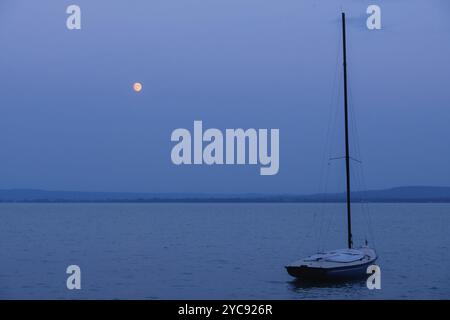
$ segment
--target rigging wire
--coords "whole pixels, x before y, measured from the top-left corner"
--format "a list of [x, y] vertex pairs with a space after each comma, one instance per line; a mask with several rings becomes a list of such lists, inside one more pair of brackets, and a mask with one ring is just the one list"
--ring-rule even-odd
[[[336, 96], [336, 92], [340, 92], [336, 88], [338, 83], [339, 67], [339, 44], [341, 40], [339, 29], [336, 29], [336, 42], [335, 47], [336, 57], [334, 65], [334, 73], [330, 100], [328, 108], [329, 112], [328, 122], [324, 147], [322, 152], [322, 156], [321, 163], [322, 161], [320, 176], [317, 189], [319, 195], [322, 194], [324, 198], [318, 209], [315, 211], [313, 219], [313, 228], [311, 229], [317, 230], [315, 236], [317, 240], [318, 250], [322, 249], [322, 245], [323, 214], [325, 210], [325, 204], [327, 201], [328, 181], [330, 168], [329, 155], [327, 158], [326, 156], [330, 149], [330, 145], [332, 130], [335, 126], [337, 113], [336, 103], [337, 101]], [[317, 222], [317, 215], [321, 217], [319, 222]], [[320, 224], [318, 228], [315, 228], [316, 224]]]
[[[366, 223], [370, 240], [375, 246], [375, 240], [372, 223], [370, 210], [369, 205], [366, 201], [361, 201], [361, 204], [363, 216], [366, 220]], [[362, 154], [359, 139], [359, 133], [356, 118], [356, 113], [355, 108], [350, 108], [352, 122], [352, 126], [354, 131], [353, 136], [354, 134], [355, 146], [355, 152], [357, 157], [362, 160]], [[358, 176], [361, 191], [367, 191], [367, 187], [363, 168], [361, 165], [356, 172]], [[354, 99], [351, 88], [349, 91], [351, 101], [354, 101]], [[363, 195], [363, 193], [360, 194]]]
[[[323, 195], [319, 208], [314, 211], [313, 222], [313, 226], [319, 224], [319, 228], [311, 228], [318, 231], [316, 234], [318, 251], [325, 249], [323, 240], [325, 235], [329, 234], [331, 227], [334, 223], [336, 218], [333, 208], [330, 209], [328, 192], [330, 188], [329, 178], [332, 167], [331, 162], [333, 153], [331, 141], [333, 133], [337, 131], [337, 123], [341, 109], [339, 106], [342, 99], [342, 82], [343, 70], [339, 71], [341, 66], [339, 60], [343, 54], [339, 49], [342, 38], [342, 34], [337, 29], [336, 44], [336, 58], [332, 89], [331, 100], [329, 104], [329, 116], [325, 142], [323, 152], [322, 163], [318, 188], [318, 194]], [[352, 137], [353, 149], [353, 158], [359, 159], [359, 166], [352, 166], [358, 170], [351, 170], [352, 183], [361, 191], [367, 191], [365, 178], [361, 163], [362, 159], [358, 128], [356, 120], [356, 114], [352, 106], [355, 102], [350, 85], [348, 86], [349, 98], [349, 106], [351, 123], [350, 128]], [[375, 239], [371, 219], [371, 215], [367, 201], [359, 201], [359, 207], [368, 230], [367, 234], [375, 247]], [[339, 170], [340, 174], [336, 182], [335, 191], [340, 187], [339, 183], [343, 181], [343, 171]], [[362, 192], [360, 200], [364, 200]]]

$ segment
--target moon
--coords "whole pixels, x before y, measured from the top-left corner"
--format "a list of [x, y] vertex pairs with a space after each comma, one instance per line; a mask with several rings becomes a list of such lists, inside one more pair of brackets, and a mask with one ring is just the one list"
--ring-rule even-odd
[[136, 81], [133, 85], [133, 89], [135, 92], [139, 92], [141, 91], [143, 87], [141, 83], [137, 82]]

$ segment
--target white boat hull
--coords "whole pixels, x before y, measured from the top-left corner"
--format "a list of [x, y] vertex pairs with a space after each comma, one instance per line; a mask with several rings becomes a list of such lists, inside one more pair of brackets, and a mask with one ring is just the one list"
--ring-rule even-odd
[[361, 278], [367, 276], [367, 267], [371, 265], [376, 261], [377, 257], [375, 250], [365, 247], [357, 249], [342, 249], [321, 253], [299, 260], [288, 265], [286, 267], [287, 272], [292, 276], [300, 279], [311, 280], [332, 280]]

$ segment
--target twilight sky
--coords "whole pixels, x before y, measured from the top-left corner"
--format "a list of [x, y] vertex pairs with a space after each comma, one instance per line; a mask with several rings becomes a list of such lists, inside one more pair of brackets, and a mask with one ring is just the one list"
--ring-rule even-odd
[[[1, 0], [0, 5], [0, 188], [35, 188], [57, 190], [156, 192], [271, 193], [316, 193], [325, 163], [324, 146], [327, 141], [333, 145], [330, 156], [342, 156], [342, 88], [340, 11], [345, 10], [347, 14], [350, 103], [355, 116], [367, 188], [382, 188], [403, 185], [450, 185], [450, 2], [443, 0], [304, 1], [294, 0], [142, 0], [124, 1], [88, 0], [50, 1]], [[170, 158], [172, 131], [177, 128], [193, 129], [193, 120], [202, 120], [205, 128], [280, 128], [280, 170], [276, 176], [259, 176], [259, 166], [174, 166]], [[66, 6], [77, 3], [82, 9], [82, 30], [69, 31], [66, 27]], [[382, 31], [370, 31], [365, 27], [368, 4], [378, 4], [382, 10]], [[144, 90], [138, 95], [131, 90], [134, 81], [143, 82]], [[342, 181], [342, 167], [333, 163], [336, 174], [337, 187]]]

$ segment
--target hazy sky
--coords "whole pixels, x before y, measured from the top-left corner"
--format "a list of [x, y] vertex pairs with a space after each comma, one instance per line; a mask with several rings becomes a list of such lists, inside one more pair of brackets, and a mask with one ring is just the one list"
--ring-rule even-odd
[[[324, 164], [324, 147], [330, 118], [342, 104], [340, 12], [344, 8], [348, 17], [348, 44], [350, 103], [355, 112], [367, 188], [380, 188], [404, 185], [450, 185], [450, 4], [446, 1], [413, 0], [365, 1], [233, 0], [49, 1], [0, 0], [0, 188], [35, 188], [59, 190], [168, 192], [316, 192]], [[274, 176], [259, 176], [259, 166], [174, 166], [170, 160], [171, 132], [178, 127], [192, 129], [194, 120], [202, 120], [205, 128], [280, 128], [280, 172]], [[82, 8], [82, 30], [70, 31], [66, 28], [66, 6], [77, 3]], [[369, 31], [365, 25], [368, 4], [379, 4], [382, 10], [382, 31]], [[341, 132], [329, 135], [335, 147], [331, 155], [343, 155]], [[131, 90], [134, 81], [143, 82], [144, 90], [138, 95]], [[338, 116], [336, 129], [343, 124]]]

